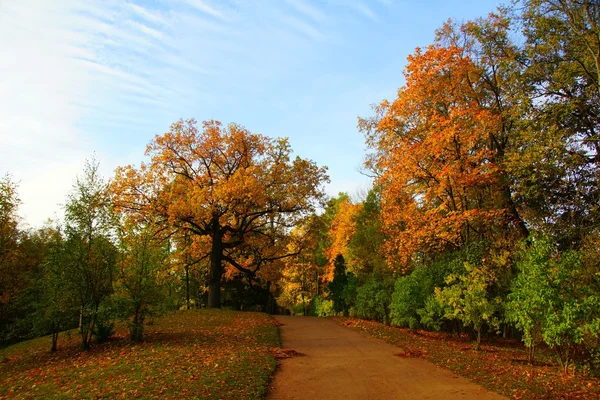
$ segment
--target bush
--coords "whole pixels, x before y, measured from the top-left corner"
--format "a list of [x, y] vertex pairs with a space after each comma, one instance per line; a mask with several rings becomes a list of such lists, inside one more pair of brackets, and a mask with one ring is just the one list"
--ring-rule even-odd
[[110, 304], [102, 304], [99, 308], [96, 317], [96, 322], [93, 333], [97, 343], [101, 343], [105, 342], [109, 339], [114, 335], [114, 324], [113, 319], [115, 316], [115, 311], [111, 298]]
[[[522, 250], [520, 260], [517, 264], [520, 273], [513, 284], [507, 308], [507, 316], [523, 333], [524, 342], [531, 350], [540, 336], [544, 342], [556, 352], [564, 371], [567, 372], [577, 349], [587, 343], [597, 343], [600, 332], [600, 278], [597, 273], [597, 260], [587, 268], [583, 260], [587, 255], [582, 252], [565, 252], [561, 254], [546, 238], [534, 239], [531, 246]], [[595, 345], [587, 346], [591, 351]], [[530, 358], [534, 358], [532, 349]]]
[[415, 277], [414, 271], [409, 275], [401, 277], [396, 281], [394, 290], [390, 307], [390, 318], [393, 325], [404, 327], [408, 327], [412, 329], [418, 329], [421, 325], [419, 319], [418, 310], [424, 306], [424, 300], [426, 288], [421, 285]]
[[324, 317], [336, 315], [334, 307], [334, 302], [331, 300], [324, 299], [320, 296], [316, 296], [313, 300], [311, 314], [320, 317]]
[[357, 289], [356, 304], [356, 313], [358, 317], [365, 319], [373, 320], [389, 324], [391, 296], [392, 298], [394, 279], [385, 279], [374, 273], [365, 283]]
[[424, 308], [417, 310], [417, 312], [420, 318], [420, 323], [425, 327], [436, 331], [440, 330], [444, 322], [444, 316], [445, 312], [443, 307], [432, 293], [425, 301]]
[[491, 327], [498, 328], [499, 321], [496, 315], [500, 308], [502, 298], [490, 296], [490, 288], [494, 282], [494, 273], [487, 266], [475, 266], [465, 262], [466, 274], [451, 274], [446, 277], [447, 286], [443, 289], [435, 288], [435, 298], [445, 310], [444, 317], [450, 320], [460, 320], [464, 326], [471, 326], [476, 333], [476, 350], [480, 347], [482, 329], [486, 324]]
[[467, 258], [468, 254], [457, 253], [445, 257], [427, 265], [419, 265], [408, 275], [400, 277], [396, 280], [390, 308], [391, 323], [398, 326], [414, 329], [425, 327], [432, 329], [439, 330], [442, 324], [443, 316], [441, 306], [433, 297], [435, 287], [441, 287], [445, 285], [444, 279], [448, 274], [464, 271], [463, 260]]

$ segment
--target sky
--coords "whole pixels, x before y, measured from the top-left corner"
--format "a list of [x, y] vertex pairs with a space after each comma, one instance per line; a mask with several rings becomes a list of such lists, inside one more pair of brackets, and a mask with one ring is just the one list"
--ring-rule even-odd
[[0, 0], [0, 177], [8, 173], [17, 186], [21, 204], [19, 212], [24, 224], [36, 228], [49, 218], [61, 218], [64, 201], [85, 161], [95, 155], [107, 180], [116, 166], [143, 162], [145, 146], [158, 134], [165, 133], [178, 118], [239, 123], [254, 132], [273, 137], [288, 137], [295, 154], [329, 167], [330, 184], [325, 188], [331, 196], [343, 191], [354, 194], [368, 190], [371, 181], [359, 172], [365, 152], [364, 138], [357, 128], [357, 118], [372, 116], [371, 105], [393, 97], [404, 82], [402, 73], [409, 53], [433, 43], [434, 33], [449, 17], [461, 22], [486, 15], [502, 3], [492, 0], [209, 0]]

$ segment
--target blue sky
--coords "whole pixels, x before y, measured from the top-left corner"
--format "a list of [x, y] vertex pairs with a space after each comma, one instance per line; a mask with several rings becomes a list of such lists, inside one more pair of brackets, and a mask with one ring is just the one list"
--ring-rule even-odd
[[288, 136], [295, 153], [329, 167], [331, 182], [326, 191], [355, 193], [369, 187], [369, 181], [357, 172], [364, 154], [364, 139], [356, 129], [357, 117], [371, 115], [370, 105], [394, 96], [403, 81], [402, 71], [407, 57], [416, 47], [431, 44], [436, 28], [449, 18], [465, 20], [487, 15], [502, 2], [491, 0], [347, 0], [222, 0], [87, 1], [83, 0], [0, 0], [0, 174], [10, 173], [18, 183], [22, 204], [20, 213], [28, 224], [38, 226], [47, 218], [62, 215], [60, 206], [87, 158], [95, 153], [107, 178], [116, 166], [142, 162], [145, 145], [157, 134], [167, 131], [170, 124], [180, 118], [212, 119], [242, 124], [252, 131], [271, 136]]

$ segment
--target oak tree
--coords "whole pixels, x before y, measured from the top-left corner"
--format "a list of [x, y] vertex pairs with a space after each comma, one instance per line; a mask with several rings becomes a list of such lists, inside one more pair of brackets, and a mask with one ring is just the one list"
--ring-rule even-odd
[[253, 133], [238, 124], [223, 125], [216, 121], [205, 121], [199, 130], [194, 120], [180, 120], [172, 125], [168, 133], [157, 136], [146, 148], [151, 161], [136, 169], [132, 166], [118, 169], [113, 185], [117, 207], [126, 208], [141, 213], [153, 213], [160, 217], [163, 224], [167, 224], [175, 231], [189, 233], [197, 245], [196, 259], [208, 258], [210, 262], [208, 282], [209, 292], [208, 307], [221, 307], [220, 288], [226, 266], [230, 266], [249, 276], [255, 276], [258, 270], [254, 267], [289, 256], [283, 250], [273, 255], [273, 248], [284, 249], [278, 245], [278, 236], [294, 226], [314, 209], [323, 197], [322, 184], [327, 180], [326, 169], [318, 167], [314, 162], [299, 157], [293, 158], [288, 139], [274, 139]]

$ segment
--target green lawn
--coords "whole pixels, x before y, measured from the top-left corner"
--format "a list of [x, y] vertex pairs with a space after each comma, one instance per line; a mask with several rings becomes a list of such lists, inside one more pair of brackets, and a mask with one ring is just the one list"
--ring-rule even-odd
[[473, 341], [466, 336], [458, 337], [443, 333], [416, 331], [388, 326], [375, 322], [350, 318], [334, 317], [335, 321], [346, 326], [363, 331], [372, 336], [404, 349], [405, 353], [399, 349], [399, 356], [424, 358], [471, 380], [491, 390], [515, 399], [600, 399], [600, 379], [581, 374], [571, 375], [564, 375], [555, 363], [548, 351], [543, 351], [538, 354], [539, 360], [534, 366], [527, 364], [525, 350], [519, 341], [500, 339], [482, 343], [481, 351], [474, 350]]
[[147, 327], [145, 339], [141, 344], [132, 344], [128, 341], [126, 329], [119, 327], [113, 340], [107, 343], [94, 345], [90, 353], [80, 350], [79, 338], [75, 335], [69, 339], [61, 335], [58, 353], [49, 353], [50, 338], [41, 338], [14, 345], [0, 351], [0, 398], [156, 398], [249, 399], [263, 398], [270, 378], [276, 367], [273, 349], [279, 347], [277, 323], [267, 314], [221, 310], [191, 310], [170, 313], [154, 321], [153, 325]]

